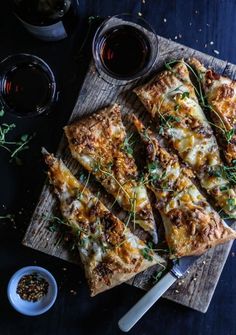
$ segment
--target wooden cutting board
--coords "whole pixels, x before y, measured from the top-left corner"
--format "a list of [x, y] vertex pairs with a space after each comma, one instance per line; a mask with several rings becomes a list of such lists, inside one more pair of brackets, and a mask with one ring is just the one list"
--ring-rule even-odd
[[[176, 282], [163, 297], [205, 313], [209, 305], [218, 281], [233, 242], [231, 242], [210, 250], [197, 261], [192, 267], [186, 277]], [[70, 123], [84, 115], [90, 114], [98, 109], [115, 102], [119, 103], [122, 107], [123, 120], [126, 126], [129, 127], [126, 116], [134, 112], [143, 119], [148, 117], [144, 108], [137, 98], [132, 92], [132, 87], [136, 86], [138, 82], [123, 86], [113, 86], [105, 82], [97, 73], [93, 61], [90, 66], [69, 122]], [[77, 258], [73, 256], [61, 237], [60, 233], [50, 232], [48, 229], [48, 218], [55, 210], [56, 206], [56, 202], [47, 183], [46, 183], [39, 198], [38, 203], [23, 241], [24, 245], [71, 262], [78, 262]], [[176, 59], [192, 57], [196, 57], [206, 65], [211, 66], [218, 72], [235, 79], [236, 77], [236, 66], [197, 51], [161, 37], [159, 37], [159, 57], [153, 69], [153, 73], [163, 68], [164, 63], [171, 60]], [[64, 136], [60, 143], [57, 156], [62, 158], [73, 173], [77, 173], [81, 167], [72, 158], [68, 150], [66, 138]], [[156, 269], [151, 270], [137, 276], [128, 283], [143, 289], [148, 289], [153, 283], [153, 273]], [[105, 203], [110, 203], [102, 192], [101, 197]], [[118, 213], [121, 219], [124, 213]]]

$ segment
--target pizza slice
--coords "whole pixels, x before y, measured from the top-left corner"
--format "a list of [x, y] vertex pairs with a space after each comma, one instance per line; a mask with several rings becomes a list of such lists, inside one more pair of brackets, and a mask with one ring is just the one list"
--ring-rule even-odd
[[123, 123], [121, 119], [120, 107], [115, 104], [77, 122], [65, 127], [65, 133], [67, 137], [72, 156], [86, 169], [95, 176], [98, 181], [102, 184], [106, 191], [114, 196], [118, 204], [125, 210], [130, 212], [133, 223], [140, 226], [152, 236], [154, 243], [158, 242], [155, 221], [153, 215], [152, 210], [145, 186], [139, 183], [137, 167], [135, 163]]
[[216, 73], [211, 69], [206, 68], [196, 59], [192, 58], [189, 62], [192, 67], [197, 71], [199, 78], [203, 88], [204, 94], [207, 100], [209, 106], [208, 110], [210, 111], [211, 117], [214, 122], [214, 124], [219, 141], [223, 148], [223, 152], [227, 161], [227, 163], [231, 165], [236, 163], [236, 91], [236, 81], [234, 81], [229, 78], [220, 75]]
[[126, 281], [138, 273], [157, 263], [163, 264], [164, 260], [160, 257], [142, 241], [130, 231], [128, 227], [116, 217], [82, 184], [75, 178], [61, 160], [56, 159], [53, 155], [44, 151], [45, 162], [48, 166], [48, 174], [50, 182], [53, 185], [55, 194], [59, 200], [61, 213], [66, 223], [71, 229], [77, 240], [78, 248], [92, 296], [111, 288], [121, 283]]
[[183, 256], [200, 255], [209, 248], [236, 238], [236, 232], [229, 227], [220, 217], [218, 213], [211, 207], [204, 196], [200, 193], [198, 189], [192, 181], [193, 174], [191, 170], [181, 165], [176, 155], [171, 154], [164, 149], [150, 130], [145, 128], [143, 124], [134, 116], [134, 123], [141, 137], [147, 148], [147, 172], [143, 182], [147, 183], [156, 196], [156, 205], [161, 215], [165, 229], [166, 238], [171, 254], [171, 258], [178, 258]]
[[219, 207], [231, 216], [236, 216], [236, 192], [225, 172], [225, 168], [221, 159], [217, 143], [211, 127], [206, 118], [200, 106], [190, 79], [187, 64], [183, 61], [178, 61], [169, 71], [164, 71], [153, 78], [150, 82], [143, 86], [135, 89], [135, 92], [143, 103], [153, 118], [158, 122], [159, 126], [158, 130], [161, 135], [165, 136], [171, 145], [182, 159], [196, 174], [202, 186], [211, 196]]

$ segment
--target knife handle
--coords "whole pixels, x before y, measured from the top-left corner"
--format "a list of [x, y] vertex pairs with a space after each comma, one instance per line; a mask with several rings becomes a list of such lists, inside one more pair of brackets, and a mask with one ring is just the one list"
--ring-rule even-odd
[[168, 272], [165, 276], [146, 293], [128, 312], [119, 320], [118, 325], [120, 329], [124, 332], [128, 332], [139, 320], [152, 306], [167, 290], [177, 279], [171, 272]]

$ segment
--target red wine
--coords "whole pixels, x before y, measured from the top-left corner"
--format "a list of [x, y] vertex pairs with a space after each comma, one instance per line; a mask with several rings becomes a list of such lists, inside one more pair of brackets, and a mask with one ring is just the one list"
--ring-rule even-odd
[[100, 57], [103, 65], [109, 73], [113, 76], [122, 78], [126, 78], [134, 75], [141, 71], [145, 67], [148, 62], [150, 58], [150, 46], [149, 42], [147, 38], [142, 31], [130, 25], [122, 25], [115, 28], [108, 30], [102, 37], [99, 44], [100, 53]]
[[16, 15], [28, 31], [38, 38], [47, 41], [59, 40], [65, 38], [73, 32], [75, 27], [77, 23], [77, 10], [78, 4], [77, 0], [14, 0], [14, 10]]
[[43, 69], [39, 66], [35, 64], [31, 63], [23, 63], [16, 66], [6, 73], [3, 80], [2, 95], [5, 103], [9, 108], [11, 110], [18, 115], [25, 116], [34, 113], [40, 113], [47, 106], [50, 101], [51, 97], [51, 90], [50, 79]]

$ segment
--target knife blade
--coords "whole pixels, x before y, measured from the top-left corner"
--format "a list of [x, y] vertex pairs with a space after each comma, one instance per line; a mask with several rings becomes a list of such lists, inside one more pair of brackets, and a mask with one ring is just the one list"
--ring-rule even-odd
[[185, 275], [188, 270], [193, 264], [200, 256], [187, 256], [173, 261], [173, 265], [170, 271], [159, 281], [130, 309], [123, 317], [119, 320], [118, 325], [121, 330], [125, 332], [128, 332], [154, 304], [168, 289], [169, 287], [173, 285], [175, 281]]

